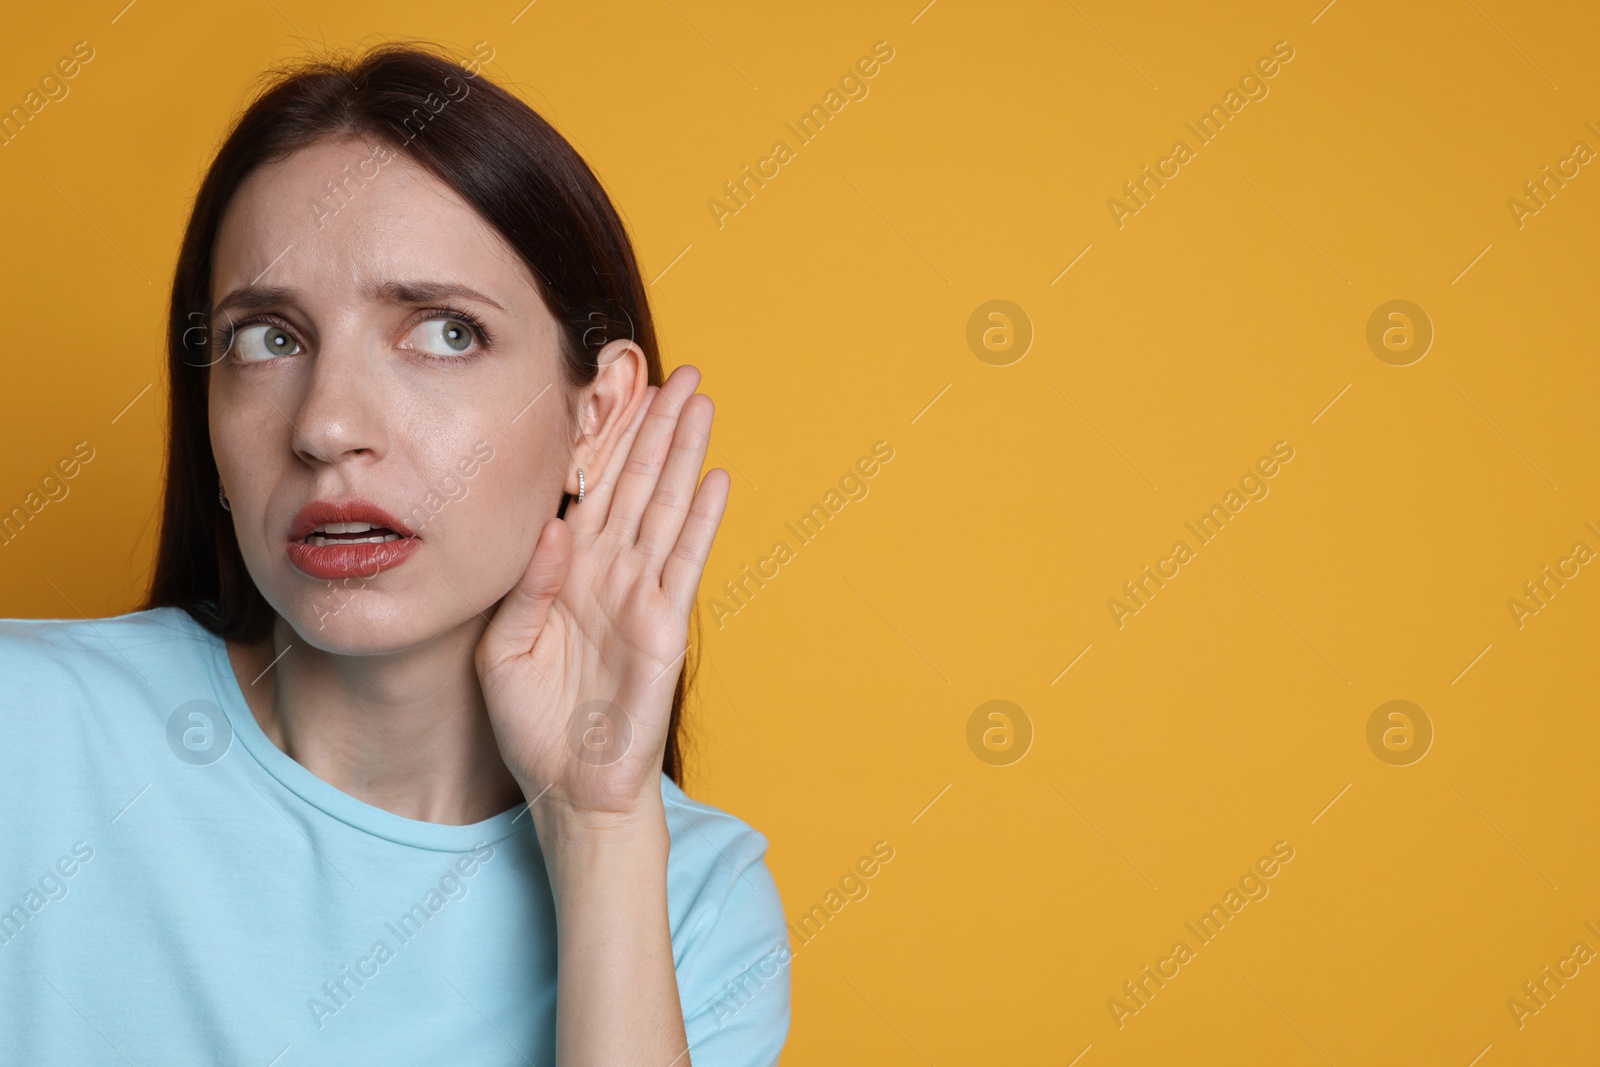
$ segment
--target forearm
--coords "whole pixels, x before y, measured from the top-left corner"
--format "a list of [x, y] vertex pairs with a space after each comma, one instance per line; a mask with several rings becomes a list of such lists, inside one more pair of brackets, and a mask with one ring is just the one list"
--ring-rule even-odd
[[669, 836], [658, 796], [642, 813], [601, 819], [534, 804], [534, 821], [554, 896], [558, 932], [557, 1061], [559, 1067], [688, 1067], [689, 1062], [673, 957], [666, 894]]

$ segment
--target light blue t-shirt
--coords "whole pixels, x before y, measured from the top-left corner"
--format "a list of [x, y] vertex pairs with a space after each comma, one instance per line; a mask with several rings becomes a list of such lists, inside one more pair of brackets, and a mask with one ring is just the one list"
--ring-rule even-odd
[[[470, 826], [420, 822], [368, 805], [315, 776], [270, 742], [246, 704], [221, 641], [180, 609], [163, 608], [96, 620], [0, 620], [0, 1064], [127, 1067], [454, 1064], [553, 1067], [557, 954], [550, 886], [525, 804]], [[671, 843], [667, 888], [674, 961], [694, 1067], [775, 1064], [789, 1026], [789, 946], [780, 896], [763, 858], [767, 841], [739, 819], [690, 799], [666, 777], [661, 779]]]

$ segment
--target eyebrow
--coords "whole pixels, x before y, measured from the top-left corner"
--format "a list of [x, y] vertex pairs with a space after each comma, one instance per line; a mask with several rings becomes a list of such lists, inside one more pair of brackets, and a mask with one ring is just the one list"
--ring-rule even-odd
[[[368, 286], [364, 292], [366, 298], [397, 304], [419, 305], [433, 303], [444, 297], [455, 296], [477, 301], [501, 310], [505, 310], [498, 302], [469, 287], [452, 283], [428, 281], [391, 281]], [[291, 287], [247, 285], [232, 291], [214, 306], [213, 314], [223, 309], [258, 310], [292, 303], [299, 293]]]

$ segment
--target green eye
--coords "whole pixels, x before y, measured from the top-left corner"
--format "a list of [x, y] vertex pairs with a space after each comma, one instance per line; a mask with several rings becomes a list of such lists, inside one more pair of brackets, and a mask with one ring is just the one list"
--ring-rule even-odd
[[476, 339], [471, 326], [457, 319], [439, 318], [422, 322], [413, 330], [412, 339], [414, 346], [431, 355], [442, 356], [460, 355], [469, 352]]
[[245, 362], [255, 362], [267, 360], [277, 356], [297, 354], [299, 350], [298, 344], [292, 336], [281, 327], [269, 323], [250, 326], [240, 329], [236, 334], [233, 342], [239, 359]]

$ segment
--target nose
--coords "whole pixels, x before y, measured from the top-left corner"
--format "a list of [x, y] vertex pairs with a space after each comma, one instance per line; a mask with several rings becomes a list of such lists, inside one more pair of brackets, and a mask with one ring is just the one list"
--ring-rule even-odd
[[354, 459], [375, 459], [387, 450], [387, 432], [376, 372], [362, 343], [354, 337], [343, 340], [329, 336], [313, 358], [304, 393], [294, 417], [293, 452], [310, 465], [338, 465]]

